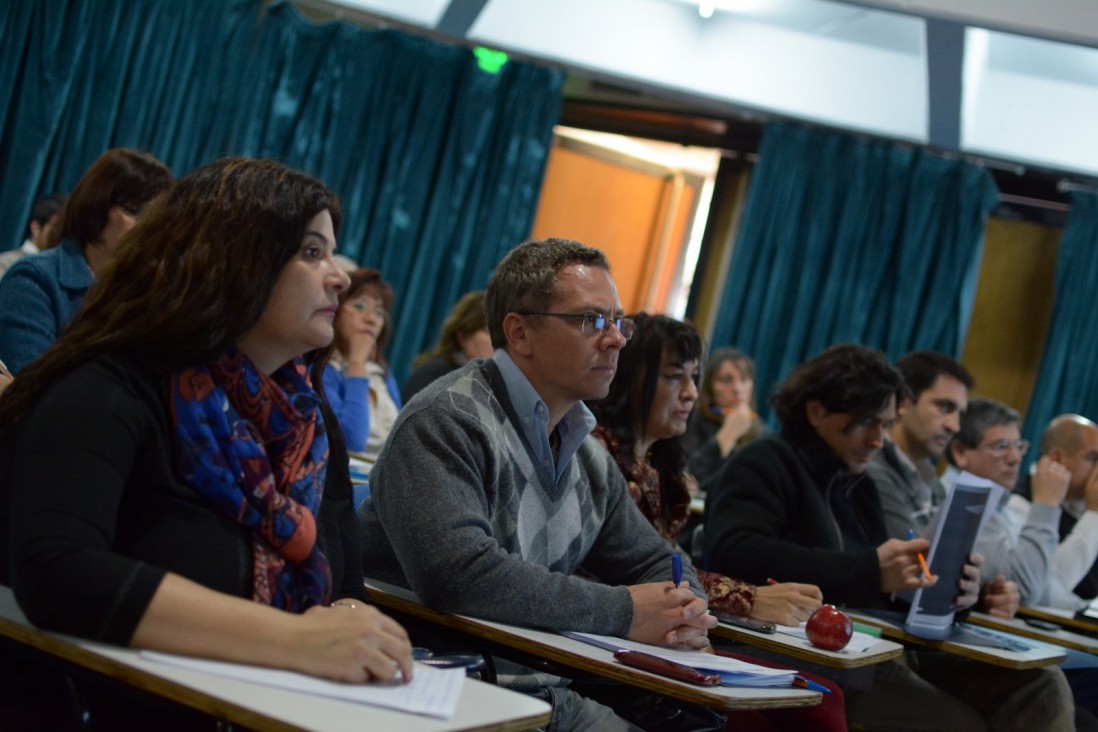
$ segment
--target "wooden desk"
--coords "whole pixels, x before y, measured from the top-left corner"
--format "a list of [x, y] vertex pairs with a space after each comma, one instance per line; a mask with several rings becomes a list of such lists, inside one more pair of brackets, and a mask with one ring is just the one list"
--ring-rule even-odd
[[904, 649], [902, 645], [882, 638], [874, 647], [863, 653], [828, 651], [814, 647], [807, 640], [782, 633], [769, 634], [721, 623], [709, 633], [712, 637], [735, 641], [784, 655], [794, 659], [835, 668], [849, 669], [870, 666], [892, 660], [902, 655]]
[[1012, 633], [1016, 635], [1092, 654], [1098, 655], [1098, 639], [1076, 633], [1062, 627], [1057, 630], [1048, 630], [1034, 627], [1027, 624], [1024, 618], [1018, 617], [1007, 619], [997, 617], [982, 613], [972, 612], [967, 619], [972, 624]]
[[781, 708], [817, 705], [822, 697], [819, 693], [797, 688], [702, 687], [688, 684], [623, 665], [614, 660], [610, 651], [557, 634], [437, 611], [422, 605], [409, 590], [367, 579], [367, 587], [371, 601], [399, 620], [403, 617], [424, 621], [475, 639], [491, 653], [506, 657], [515, 653], [547, 660], [585, 674], [594, 674], [684, 702], [728, 711], [751, 709]]
[[1020, 652], [948, 641], [936, 641], [919, 638], [908, 633], [895, 623], [871, 616], [847, 612], [855, 622], [880, 628], [883, 635], [901, 642], [949, 652], [964, 657], [1002, 667], [1016, 669], [1027, 669], [1059, 664], [1066, 659], [1066, 654], [1052, 650], [1037, 648], [1028, 652]]
[[1031, 618], [1055, 623], [1062, 626], [1086, 633], [1098, 633], [1098, 620], [1079, 618], [1070, 610], [1040, 606], [1030, 607], [1023, 606], [1018, 609], [1018, 616]]
[[148, 693], [191, 707], [219, 719], [257, 730], [284, 732], [319, 731], [343, 732], [356, 729], [398, 729], [402, 732], [456, 732], [462, 730], [489, 730], [493, 732], [534, 729], [549, 724], [550, 705], [533, 698], [469, 679], [465, 681], [456, 714], [448, 721], [280, 689], [166, 665], [142, 658], [137, 651], [39, 631], [30, 626], [14, 601], [10, 588], [0, 586], [0, 636], [53, 658], [74, 664]]

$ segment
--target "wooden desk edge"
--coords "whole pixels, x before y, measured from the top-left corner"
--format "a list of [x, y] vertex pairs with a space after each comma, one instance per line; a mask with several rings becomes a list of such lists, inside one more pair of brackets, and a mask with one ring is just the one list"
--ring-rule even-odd
[[816, 693], [799, 698], [768, 699], [764, 697], [754, 698], [732, 698], [706, 693], [705, 687], [695, 687], [615, 663], [598, 661], [564, 649], [552, 647], [455, 614], [434, 610], [419, 603], [387, 593], [384, 589], [368, 584], [367, 591], [371, 602], [383, 608], [440, 624], [449, 628], [573, 667], [582, 669], [597, 664], [600, 675], [668, 697], [668, 684], [674, 685], [675, 698], [685, 702], [728, 711], [813, 706], [820, 703], [822, 695]]
[[[1090, 638], [1073, 633], [1065, 626], [1061, 626], [1058, 631], [1043, 630], [1022, 625], [1015, 626], [1000, 622], [995, 618], [981, 616], [973, 613], [965, 621], [977, 625], [993, 629], [1006, 631], [1027, 638], [1049, 644], [1056, 645], [1087, 653], [1098, 655], [1098, 639]], [[1055, 635], [1061, 632], [1065, 635]], [[1089, 644], [1082, 641], [1089, 640]]]
[[265, 715], [229, 701], [209, 696], [185, 685], [145, 671], [87, 649], [76, 643], [40, 631], [0, 617], [0, 632], [5, 637], [26, 646], [40, 650], [81, 667], [120, 681], [130, 686], [179, 703], [218, 718], [245, 726], [280, 732], [307, 732], [305, 729]]
[[1019, 670], [1025, 670], [1060, 664], [1066, 659], [1066, 654], [1061, 654], [1039, 659], [1018, 659], [1008, 658], [970, 648], [961, 644], [944, 641], [933, 641], [914, 636], [881, 620], [871, 616], [851, 615], [857, 622], [881, 628], [883, 634], [892, 639], [928, 648], [932, 650], [941, 650], [992, 665]]
[[788, 656], [794, 659], [836, 668], [851, 669], [877, 665], [900, 657], [903, 653], [903, 648], [899, 647], [865, 656], [852, 654], [848, 656], [835, 656], [818, 652], [808, 648], [801, 648], [771, 639], [766, 635], [737, 628], [720, 623], [711, 633], [716, 637], [743, 642], [749, 645]]
[[1098, 620], [1091, 621], [1078, 619], [1074, 615], [1070, 616], [1066, 616], [1055, 613], [1048, 612], [1030, 607], [1022, 606], [1018, 608], [1017, 615], [1054, 623], [1064, 627], [1068, 627], [1090, 633], [1098, 633]]

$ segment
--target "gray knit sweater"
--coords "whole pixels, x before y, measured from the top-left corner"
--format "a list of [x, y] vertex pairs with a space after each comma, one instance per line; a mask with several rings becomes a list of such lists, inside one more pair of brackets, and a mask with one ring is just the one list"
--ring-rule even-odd
[[[425, 604], [435, 608], [497, 621], [542, 628], [624, 635], [631, 625], [633, 608], [627, 585], [671, 579], [671, 549], [638, 510], [613, 459], [593, 437], [587, 437], [555, 486], [537, 469], [528, 445], [515, 425], [517, 419], [498, 369], [491, 361], [473, 362], [430, 385], [402, 411], [370, 477], [371, 497], [360, 510], [365, 542], [364, 560], [368, 576], [411, 588]], [[684, 575], [699, 596], [705, 596], [684, 556]], [[575, 575], [581, 569], [602, 583]]]

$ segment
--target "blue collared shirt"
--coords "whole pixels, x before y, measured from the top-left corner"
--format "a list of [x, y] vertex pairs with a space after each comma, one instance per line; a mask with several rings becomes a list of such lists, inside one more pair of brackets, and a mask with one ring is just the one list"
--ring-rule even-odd
[[527, 378], [510, 357], [504, 349], [497, 349], [492, 357], [501, 374], [511, 402], [520, 422], [519, 426], [533, 450], [540, 469], [555, 484], [559, 481], [570, 461], [582, 442], [592, 431], [596, 425], [596, 418], [581, 400], [567, 411], [556, 427], [560, 440], [559, 450], [555, 461], [550, 444], [548, 431], [549, 419], [548, 408]]

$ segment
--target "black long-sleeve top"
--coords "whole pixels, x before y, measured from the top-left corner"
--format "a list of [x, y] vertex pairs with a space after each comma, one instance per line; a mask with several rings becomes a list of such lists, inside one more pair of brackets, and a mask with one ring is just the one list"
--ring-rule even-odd
[[751, 442], [732, 455], [709, 489], [705, 517], [704, 546], [709, 571], [731, 574], [758, 585], [772, 578], [782, 582], [803, 582], [819, 585], [828, 603], [875, 608], [883, 604], [876, 547], [886, 540], [882, 510], [875, 486], [867, 475], [850, 475], [832, 450], [813, 434], [794, 441], [785, 435], [767, 437]]
[[[0, 582], [11, 586], [28, 619], [40, 628], [126, 645], [166, 572], [176, 573], [216, 591], [245, 598], [252, 597], [252, 549], [247, 529], [213, 510], [203, 497], [179, 479], [173, 467], [171, 432], [166, 405], [166, 380], [128, 360], [105, 355], [73, 371], [48, 388], [10, 443], [0, 447]], [[324, 494], [318, 518], [318, 537], [332, 569], [333, 597], [365, 597], [357, 523], [353, 511], [346, 455], [339, 440], [333, 439]]]

